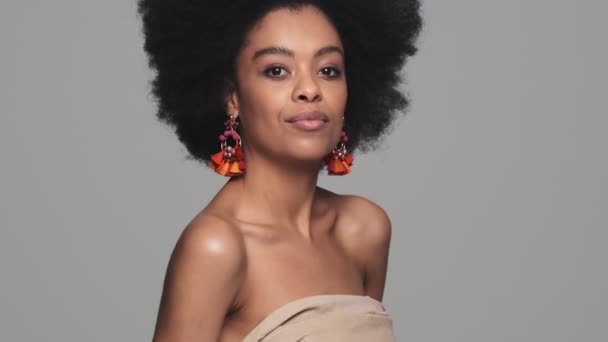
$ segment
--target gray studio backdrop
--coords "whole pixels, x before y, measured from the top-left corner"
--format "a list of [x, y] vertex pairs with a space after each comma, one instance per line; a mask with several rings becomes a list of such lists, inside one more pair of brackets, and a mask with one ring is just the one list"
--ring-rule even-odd
[[[353, 174], [340, 178], [322, 177], [321, 184], [335, 191], [365, 195], [385, 207], [393, 219], [394, 229], [385, 302], [393, 317], [399, 341], [433, 342], [442, 341], [591, 341], [608, 341], [608, 224], [607, 97], [607, 2], [586, 0], [430, 1], [424, 4], [426, 26], [420, 42], [420, 53], [409, 63], [407, 89], [413, 100], [412, 108], [377, 152], [357, 158]], [[148, 85], [151, 75], [147, 68], [133, 0], [88, 0], [29, 1], [1, 0], [0, 13], [0, 341], [147, 341], [151, 339], [166, 263], [179, 231], [208, 201], [225, 180], [189, 159], [170, 130], [156, 122]]]

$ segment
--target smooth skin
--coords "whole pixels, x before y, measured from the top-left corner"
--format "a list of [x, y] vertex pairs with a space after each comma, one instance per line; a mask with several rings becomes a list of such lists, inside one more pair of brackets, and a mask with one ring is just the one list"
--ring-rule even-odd
[[[268, 13], [249, 33], [236, 61], [237, 82], [226, 95], [226, 112], [240, 118], [244, 152], [247, 160], [246, 174], [227, 182], [206, 208], [191, 221], [178, 240], [168, 265], [153, 342], [231, 342], [240, 341], [264, 318], [279, 307], [300, 298], [323, 294], [343, 294], [366, 295], [381, 301], [384, 289], [391, 232], [390, 220], [383, 209], [362, 197], [336, 194], [317, 187], [318, 171], [323, 157], [337, 144], [342, 127], [347, 94], [342, 44], [334, 27], [325, 15], [315, 7], [306, 6], [297, 10], [279, 9]], [[310, 110], [325, 113], [329, 120], [318, 130], [302, 130], [288, 121], [295, 114]]]

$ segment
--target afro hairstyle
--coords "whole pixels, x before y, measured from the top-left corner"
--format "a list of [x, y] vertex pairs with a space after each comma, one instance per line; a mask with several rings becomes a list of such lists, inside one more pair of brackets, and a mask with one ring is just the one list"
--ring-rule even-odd
[[344, 129], [349, 135], [348, 149], [366, 151], [373, 148], [390, 126], [398, 113], [405, 113], [409, 99], [397, 89], [402, 79], [401, 71], [408, 57], [416, 53], [416, 40], [422, 25], [419, 0], [318, 0], [314, 1], [246, 0], [213, 1], [195, 0], [138, 0], [138, 11], [143, 23], [144, 49], [148, 57], [148, 65], [156, 73], [151, 82], [152, 93], [157, 102], [157, 117], [174, 128], [179, 139], [194, 159], [206, 161], [219, 150], [218, 134], [222, 131], [227, 117], [224, 96], [227, 81], [235, 81], [235, 60], [250, 29], [269, 12], [281, 8], [297, 9], [312, 4], [325, 13], [337, 30], [344, 47], [348, 97], [345, 110]]

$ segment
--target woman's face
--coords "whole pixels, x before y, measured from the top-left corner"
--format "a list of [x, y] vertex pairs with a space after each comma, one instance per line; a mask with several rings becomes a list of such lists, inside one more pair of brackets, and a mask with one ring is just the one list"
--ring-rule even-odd
[[320, 161], [337, 144], [342, 126], [347, 97], [347, 90], [343, 49], [338, 33], [325, 15], [314, 6], [306, 6], [297, 10], [281, 9], [270, 12], [257, 23], [248, 34], [245, 43], [236, 60], [237, 88], [229, 97], [228, 112], [240, 116], [243, 144], [247, 158], [265, 157], [293, 161]]

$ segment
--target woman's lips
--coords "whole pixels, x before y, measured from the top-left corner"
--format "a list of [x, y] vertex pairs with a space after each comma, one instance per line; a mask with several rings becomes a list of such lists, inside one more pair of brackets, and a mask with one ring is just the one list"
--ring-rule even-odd
[[310, 120], [302, 119], [304, 120], [300, 120], [289, 122], [289, 123], [295, 127], [299, 128], [300, 129], [313, 131], [311, 130], [317, 130], [323, 127], [327, 122], [322, 120], [314, 119]]
[[324, 126], [329, 122], [329, 118], [326, 114], [316, 111], [311, 112], [305, 112], [299, 113], [285, 120], [290, 124], [299, 129], [310, 131], [318, 130]]

